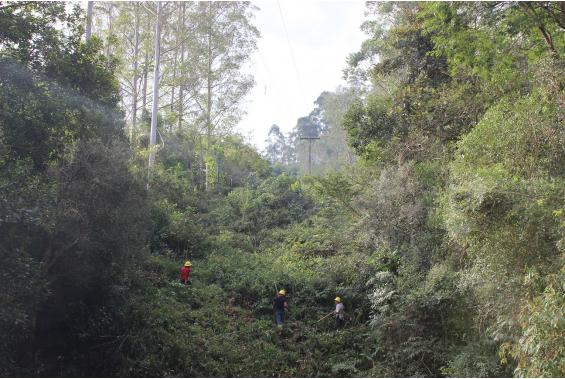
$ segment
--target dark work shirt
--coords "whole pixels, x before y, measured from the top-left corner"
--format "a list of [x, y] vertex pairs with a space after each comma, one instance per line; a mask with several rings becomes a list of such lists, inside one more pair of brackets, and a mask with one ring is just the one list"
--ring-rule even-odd
[[287, 300], [283, 297], [280, 297], [278, 296], [273, 299], [274, 308], [277, 310], [283, 310], [285, 309], [284, 304], [286, 301]]

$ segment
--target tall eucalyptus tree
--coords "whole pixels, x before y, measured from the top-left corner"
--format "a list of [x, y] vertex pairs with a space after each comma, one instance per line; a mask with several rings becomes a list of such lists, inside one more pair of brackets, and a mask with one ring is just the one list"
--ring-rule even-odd
[[153, 101], [151, 119], [150, 144], [149, 146], [150, 152], [148, 165], [149, 171], [153, 168], [155, 160], [155, 151], [154, 149], [156, 142], [158, 110], [159, 92], [160, 71], [161, 45], [161, 29], [162, 3], [158, 1], [156, 19], [155, 40], [154, 44], [155, 48], [155, 59], [153, 81]]
[[199, 2], [196, 12], [192, 14], [192, 22], [197, 26], [195, 36], [191, 41], [192, 64], [189, 74], [199, 79], [200, 84], [191, 88], [195, 103], [200, 111], [197, 121], [206, 136], [206, 143], [207, 149], [213, 145], [213, 137], [230, 130], [239, 120], [242, 115], [240, 103], [255, 83], [253, 77], [242, 72], [251, 55], [257, 48], [256, 41], [260, 34], [256, 27], [251, 23], [252, 13], [256, 8], [248, 2], [210, 2]]

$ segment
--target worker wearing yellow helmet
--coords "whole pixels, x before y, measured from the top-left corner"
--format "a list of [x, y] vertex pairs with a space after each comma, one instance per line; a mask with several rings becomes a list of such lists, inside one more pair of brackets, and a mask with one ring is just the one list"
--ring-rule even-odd
[[288, 308], [288, 303], [286, 297], [286, 290], [282, 289], [278, 291], [277, 296], [272, 299], [273, 307], [275, 314], [275, 320], [277, 324], [277, 327], [282, 328], [284, 321], [285, 310], [289, 309]]
[[181, 268], [180, 271], [180, 282], [186, 285], [190, 285], [191, 283], [190, 278], [190, 274], [192, 270], [192, 264], [191, 262], [187, 260]]
[[336, 305], [335, 312], [334, 310], [335, 319], [335, 323], [336, 329], [338, 329], [342, 327], [345, 320], [345, 316], [344, 307], [342, 300], [338, 295], [334, 300]]

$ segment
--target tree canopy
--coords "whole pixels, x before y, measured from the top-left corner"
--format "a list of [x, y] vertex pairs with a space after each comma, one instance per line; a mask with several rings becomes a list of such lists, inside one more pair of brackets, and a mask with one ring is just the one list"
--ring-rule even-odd
[[[261, 35], [252, 21], [257, 8], [246, 2], [94, 2], [91, 17], [80, 6], [57, 2], [0, 2], [0, 282], [0, 376], [295, 377], [561, 377], [565, 375], [565, 61], [565, 2], [368, 2], [362, 30], [368, 35], [359, 50], [344, 58], [346, 86], [324, 90], [295, 125], [270, 125], [265, 151], [260, 152], [235, 131], [254, 81], [245, 69]], [[289, 305], [283, 328], [275, 327], [272, 299], [283, 288]], [[343, 327], [333, 321], [336, 295], [342, 299], [346, 315]], [[179, 268], [191, 261], [190, 284], [179, 280]]]

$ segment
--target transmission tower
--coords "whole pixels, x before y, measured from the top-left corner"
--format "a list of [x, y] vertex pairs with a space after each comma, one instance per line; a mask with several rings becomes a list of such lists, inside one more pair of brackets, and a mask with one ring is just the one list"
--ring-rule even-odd
[[312, 141], [314, 140], [318, 140], [321, 138], [319, 137], [300, 137], [300, 140], [308, 140], [309, 144], [308, 162], [308, 166], [309, 170], [308, 171], [309, 175], [311, 175], [311, 151]]

